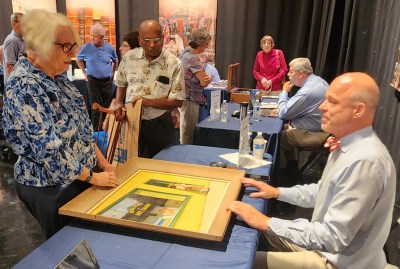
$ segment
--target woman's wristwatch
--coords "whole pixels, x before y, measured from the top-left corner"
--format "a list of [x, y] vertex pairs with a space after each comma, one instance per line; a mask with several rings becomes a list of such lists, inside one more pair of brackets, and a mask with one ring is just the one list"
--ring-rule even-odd
[[91, 170], [89, 170], [89, 175], [86, 177], [85, 182], [89, 183], [93, 176], [93, 171]]

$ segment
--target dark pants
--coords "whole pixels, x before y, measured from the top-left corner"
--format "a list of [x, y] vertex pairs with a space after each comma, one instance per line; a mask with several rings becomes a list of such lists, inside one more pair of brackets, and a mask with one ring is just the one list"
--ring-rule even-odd
[[169, 145], [173, 144], [174, 140], [174, 130], [172, 117], [170, 110], [165, 113], [157, 118], [150, 120], [142, 120], [141, 122], [139, 140], [139, 157], [151, 158], [163, 149]]
[[70, 217], [62, 216], [58, 214], [58, 209], [82, 192], [92, 185], [78, 180], [76, 180], [62, 190], [56, 187], [43, 187], [27, 186], [16, 182], [15, 185], [18, 196], [38, 222], [44, 235], [49, 238], [67, 224], [72, 218]]
[[[103, 107], [107, 108], [110, 106], [112, 98], [112, 79], [108, 78], [99, 79], [92, 76], [88, 76], [88, 80], [87, 83], [90, 100], [92, 104], [97, 103]], [[98, 110], [91, 110], [91, 116], [92, 124], [95, 131], [97, 131], [99, 126], [101, 127], [102, 122], [99, 123], [100, 118], [100, 114]]]

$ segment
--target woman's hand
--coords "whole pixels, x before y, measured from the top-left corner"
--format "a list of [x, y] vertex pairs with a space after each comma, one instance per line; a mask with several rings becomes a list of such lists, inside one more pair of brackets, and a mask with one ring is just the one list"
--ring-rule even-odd
[[272, 85], [272, 81], [265, 78], [264, 77], [261, 81], [262, 84], [265, 89], [268, 90]]
[[93, 173], [93, 177], [92, 178], [89, 182], [90, 183], [93, 185], [99, 186], [110, 187], [114, 187], [118, 186], [118, 179], [115, 173], [116, 172], [103, 172], [99, 173]]

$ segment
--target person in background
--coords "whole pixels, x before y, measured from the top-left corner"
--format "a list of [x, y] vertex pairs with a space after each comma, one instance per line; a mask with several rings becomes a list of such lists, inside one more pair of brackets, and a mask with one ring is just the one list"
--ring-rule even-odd
[[282, 51], [274, 48], [275, 46], [273, 38], [267, 35], [262, 38], [260, 42], [260, 46], [262, 50], [257, 53], [255, 60], [253, 71], [253, 75], [256, 81], [256, 89], [262, 90], [265, 94], [268, 90], [270, 95], [278, 95], [282, 89], [282, 80], [284, 79], [287, 72], [288, 71], [284, 55]]
[[[278, 107], [273, 113], [277, 113], [280, 118], [290, 122], [285, 127], [281, 134], [281, 141], [280, 146], [284, 154], [281, 154], [283, 164], [284, 161], [283, 156], [286, 160], [286, 169], [283, 173], [290, 173], [296, 170], [298, 165], [296, 148], [312, 147], [322, 145], [324, 141], [328, 138], [329, 134], [321, 130], [321, 112], [318, 108], [321, 103], [325, 100], [325, 94], [329, 86], [327, 82], [320, 77], [313, 74], [313, 69], [308, 58], [295, 58], [290, 62], [288, 75], [290, 80], [284, 84], [282, 92], [279, 94]], [[289, 99], [288, 94], [294, 85], [301, 88]]]
[[[80, 43], [80, 39], [73, 25], [64, 15], [40, 10], [32, 10], [22, 17], [22, 26], [26, 48], [26, 54], [20, 57], [8, 79], [4, 96], [3, 119], [3, 127], [6, 138], [19, 158], [14, 167], [17, 194], [38, 221], [45, 236], [49, 238], [66, 224], [69, 219], [58, 214], [59, 208], [91, 185], [114, 187], [119, 183], [114, 169], [105, 159], [95, 144], [93, 138], [93, 131], [82, 95], [68, 79], [66, 73]], [[102, 172], [97, 173], [92, 171], [96, 167]]]
[[[109, 43], [104, 41], [105, 29], [101, 24], [97, 23], [90, 27], [90, 33], [93, 41], [83, 45], [76, 58], [76, 62], [78, 66], [82, 71], [85, 76], [85, 81], [86, 79], [91, 104], [97, 103], [103, 107], [109, 107], [112, 99], [112, 84], [115, 72], [118, 66], [118, 59], [114, 48]], [[99, 126], [99, 121], [100, 113], [96, 110], [92, 110], [91, 118], [94, 129], [97, 130]], [[84, 59], [86, 62], [86, 70], [85, 68]]]
[[204, 52], [211, 42], [211, 37], [207, 32], [200, 30], [195, 30], [189, 37], [189, 46], [185, 48], [180, 58], [183, 63], [185, 84], [186, 98], [182, 106], [179, 110], [180, 114], [180, 144], [193, 144], [193, 142], [195, 127], [198, 121], [199, 111], [200, 106], [205, 104], [204, 88], [211, 82], [211, 76], [204, 71], [204, 66], [201, 62], [198, 55]]
[[171, 110], [182, 105], [184, 97], [183, 71], [182, 64], [177, 57], [163, 49], [163, 41], [162, 28], [159, 22], [154, 20], [146, 20], [141, 23], [139, 30], [139, 43], [141, 47], [128, 51], [123, 58], [119, 67], [115, 82], [117, 86], [117, 93], [116, 97], [117, 109], [123, 108], [126, 103], [132, 103], [133, 106], [137, 100], [142, 100], [142, 117], [139, 138], [139, 156], [144, 157], [151, 158], [174, 141], [174, 129], [172, 121]]
[[25, 48], [23, 40], [23, 35], [21, 25], [21, 19], [24, 14], [16, 12], [12, 14], [10, 18], [12, 29], [11, 33], [5, 38], [3, 45], [3, 64], [4, 80], [4, 84], [6, 84], [8, 77], [12, 70], [19, 57], [19, 53], [23, 51]]
[[4, 90], [4, 78], [3, 61], [3, 45], [1, 45], [0, 48], [0, 93], [3, 94]]
[[138, 31], [132, 31], [125, 34], [122, 39], [122, 44], [119, 49], [122, 57], [126, 54], [125, 53], [132, 49], [140, 47], [139, 40], [138, 41], [139, 33]]
[[199, 58], [202, 63], [203, 63], [204, 67], [204, 71], [211, 76], [211, 83], [216, 83], [220, 81], [221, 80], [218, 71], [213, 65], [209, 64], [208, 53], [204, 52], [200, 54], [199, 53]]
[[[139, 40], [139, 32], [137, 31], [133, 31], [125, 34], [122, 39], [122, 44], [120, 48], [119, 48], [122, 58], [129, 50], [140, 47]], [[109, 114], [107, 114], [107, 115], [103, 122], [102, 129], [103, 131], [107, 131], [109, 122]], [[115, 98], [113, 98], [110, 104], [109, 109], [115, 110], [116, 106], [116, 102]], [[102, 143], [102, 140], [101, 142], [98, 143]], [[116, 74], [117, 76], [117, 71]]]
[[388, 237], [391, 226], [396, 187], [396, 170], [389, 152], [372, 129], [372, 125], [379, 100], [379, 89], [374, 79], [364, 73], [346, 73], [334, 79], [327, 92], [325, 101], [319, 106], [322, 113], [322, 129], [334, 135], [336, 141], [330, 143], [331, 153], [321, 179], [318, 183], [287, 188], [276, 188], [259, 181], [246, 178], [242, 179], [243, 185], [256, 187], [258, 191], [249, 195], [253, 198], [276, 199], [292, 204], [314, 209], [311, 221], [306, 219], [286, 220], [266, 216], [249, 205], [235, 200], [228, 208], [252, 227], [261, 230], [269, 243], [271, 249], [267, 252], [257, 252], [254, 268], [272, 269], [285, 268], [301, 269], [342, 268], [354, 269], [365, 268], [383, 269], [387, 264], [383, 248]]

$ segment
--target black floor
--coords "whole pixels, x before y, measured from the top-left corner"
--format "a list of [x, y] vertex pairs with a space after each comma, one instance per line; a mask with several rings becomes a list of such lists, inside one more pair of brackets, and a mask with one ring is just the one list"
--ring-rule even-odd
[[[44, 242], [44, 238], [37, 223], [24, 206], [17, 196], [14, 189], [13, 170], [13, 160], [7, 161], [0, 156], [0, 269], [7, 268], [12, 268], [15, 264], [41, 244]], [[283, 203], [273, 203], [270, 212], [272, 216], [288, 219], [301, 218], [310, 218], [312, 211], [308, 209], [303, 209]], [[400, 241], [400, 225], [395, 225], [391, 233], [387, 244], [390, 262], [395, 265], [400, 266], [400, 252], [398, 244]], [[280, 181], [282, 185], [289, 186], [298, 183], [308, 183], [319, 180], [320, 172], [318, 168], [314, 166], [315, 172], [308, 169], [305, 170], [302, 177], [295, 177], [283, 176]], [[395, 215], [396, 221], [400, 214], [400, 208], [395, 208]]]

